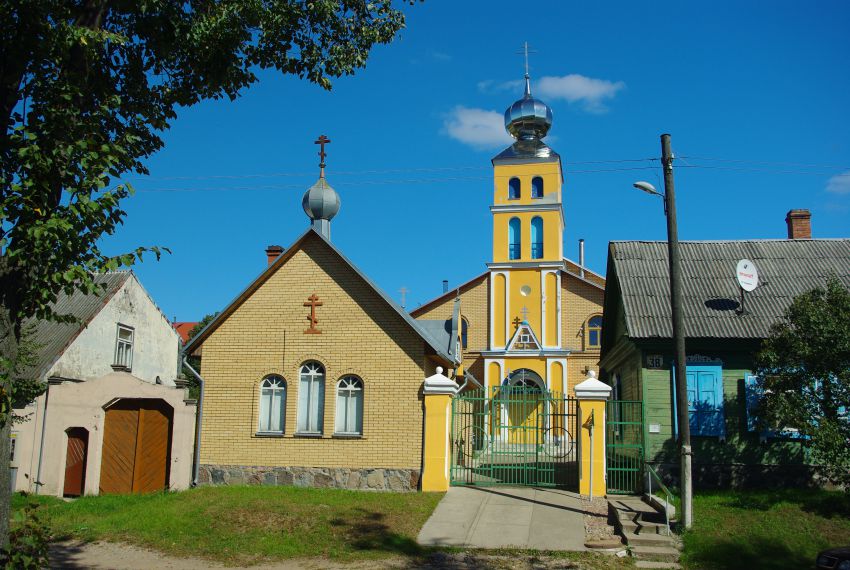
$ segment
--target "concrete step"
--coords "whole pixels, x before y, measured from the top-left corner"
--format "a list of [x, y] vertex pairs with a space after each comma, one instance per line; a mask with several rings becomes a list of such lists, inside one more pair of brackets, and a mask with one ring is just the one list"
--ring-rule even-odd
[[630, 548], [633, 557], [639, 560], [647, 560], [663, 562], [678, 562], [680, 555], [679, 549], [668, 546], [649, 546], [637, 545]]
[[675, 562], [665, 562], [649, 560], [638, 560], [634, 563], [636, 568], [651, 569], [681, 569], [682, 567], [679, 563]]
[[631, 532], [622, 533], [627, 545], [632, 546], [644, 545], [645, 546], [657, 546], [672, 547], [675, 545], [670, 538], [664, 535], [654, 534], [639, 534]]

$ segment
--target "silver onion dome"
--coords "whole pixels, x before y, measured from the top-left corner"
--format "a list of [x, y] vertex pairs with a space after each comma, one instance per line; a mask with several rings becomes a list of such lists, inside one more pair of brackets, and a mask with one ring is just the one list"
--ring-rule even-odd
[[320, 177], [317, 182], [306, 191], [302, 200], [302, 206], [308, 217], [312, 220], [325, 220], [330, 221], [338, 212], [340, 208], [340, 198], [336, 191], [329, 185], [324, 177]]
[[551, 108], [544, 102], [531, 96], [530, 81], [528, 74], [524, 77], [526, 82], [524, 96], [512, 104], [505, 112], [505, 127], [509, 134], [519, 141], [539, 140], [545, 137], [552, 124], [553, 116]]

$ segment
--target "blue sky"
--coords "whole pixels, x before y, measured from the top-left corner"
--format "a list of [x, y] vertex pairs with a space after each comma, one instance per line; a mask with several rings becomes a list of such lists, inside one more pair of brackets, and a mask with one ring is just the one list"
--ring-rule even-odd
[[565, 253], [576, 259], [578, 238], [586, 239], [588, 267], [603, 274], [609, 240], [666, 238], [661, 201], [631, 188], [633, 180], [646, 180], [661, 188], [658, 162], [660, 133], [670, 132], [677, 160], [676, 180], [680, 239], [785, 238], [785, 214], [791, 208], [810, 208], [814, 237], [850, 237], [850, 3], [836, 2], [732, 2], [698, 3], [456, 2], [435, 0], [404, 6], [408, 27], [393, 44], [376, 48], [365, 70], [336, 82], [330, 94], [297, 79], [267, 73], [237, 101], [212, 101], [182, 111], [165, 137], [166, 147], [148, 161], [152, 176], [132, 179], [137, 194], [126, 202], [127, 222], [103, 247], [114, 254], [139, 245], [161, 245], [173, 251], [158, 262], [148, 258], [134, 270], [168, 317], [192, 321], [222, 308], [264, 268], [267, 244], [289, 245], [309, 225], [300, 204], [303, 192], [318, 178], [316, 136], [329, 135], [327, 179], [341, 195], [342, 207], [332, 224], [333, 242], [397, 301], [400, 287], [408, 289], [408, 309], [439, 295], [443, 278], [453, 287], [484, 271], [491, 254], [492, 158], [509, 142], [501, 127], [501, 113], [521, 95], [522, 57], [516, 53], [525, 40], [531, 45], [532, 91], [554, 109], [554, 124], [547, 141], [564, 159]]

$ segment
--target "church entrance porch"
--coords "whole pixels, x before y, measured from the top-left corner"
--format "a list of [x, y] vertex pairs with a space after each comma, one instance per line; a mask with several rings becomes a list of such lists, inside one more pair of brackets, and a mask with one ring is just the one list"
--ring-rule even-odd
[[535, 383], [516, 382], [487, 390], [483, 388], [458, 394], [452, 401], [450, 485], [463, 485], [490, 486], [494, 485], [552, 487], [574, 490], [578, 487], [578, 458], [575, 437], [577, 433], [576, 400], [560, 393], [543, 389]]

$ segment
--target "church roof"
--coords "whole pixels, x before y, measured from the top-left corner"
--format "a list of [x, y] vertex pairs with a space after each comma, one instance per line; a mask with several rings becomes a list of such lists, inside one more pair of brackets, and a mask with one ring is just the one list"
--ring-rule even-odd
[[390, 297], [385, 293], [332, 243], [319, 232], [311, 227], [305, 232], [271, 264], [257, 277], [201, 331], [184, 347], [184, 354], [190, 354], [200, 347], [209, 335], [227, 318], [294, 254], [308, 237], [312, 235], [317, 237], [328, 247], [388, 304], [420, 337], [439, 356], [449, 362], [457, 361], [450, 353], [445, 345], [438, 339], [433, 338], [431, 334], [423, 329], [418, 322], [414, 319]]

